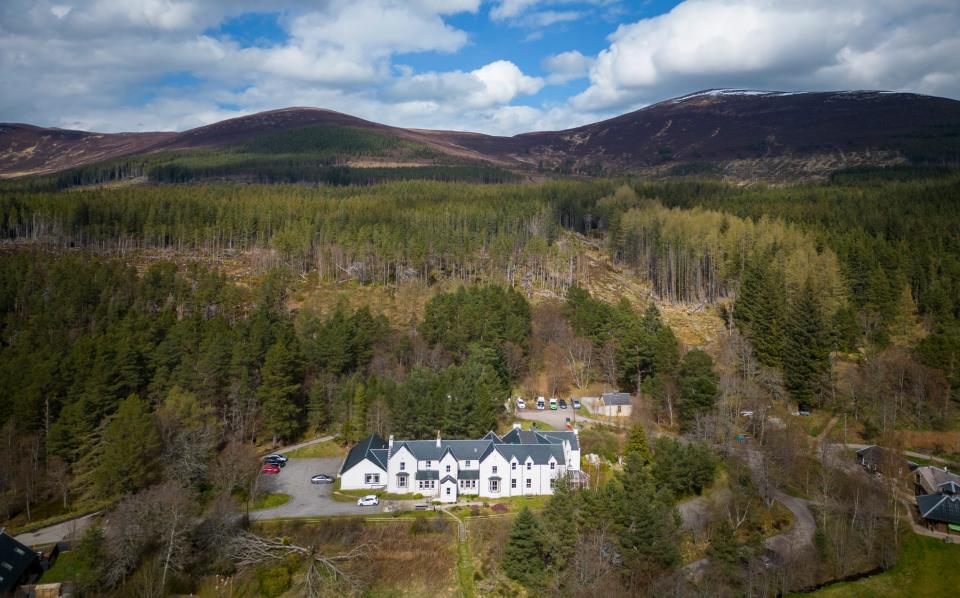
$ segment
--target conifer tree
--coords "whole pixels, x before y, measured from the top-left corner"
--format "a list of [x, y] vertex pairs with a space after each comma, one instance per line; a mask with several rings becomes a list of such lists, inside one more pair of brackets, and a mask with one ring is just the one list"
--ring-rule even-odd
[[806, 284], [792, 303], [788, 312], [786, 323], [786, 344], [784, 352], [783, 369], [785, 386], [795, 401], [806, 404], [810, 403], [813, 399], [823, 374], [829, 367], [829, 356], [828, 333], [810, 285]]
[[527, 586], [536, 586], [543, 578], [544, 556], [542, 532], [536, 518], [527, 506], [524, 506], [516, 516], [503, 553], [502, 567], [507, 576]]
[[578, 538], [579, 500], [579, 493], [574, 491], [567, 476], [563, 476], [555, 480], [553, 492], [544, 509], [542, 517], [543, 525], [544, 551], [549, 563], [550, 567], [556, 571], [564, 571], [574, 554]]
[[290, 437], [299, 425], [298, 419], [299, 407], [295, 401], [300, 387], [298, 380], [298, 362], [294, 352], [286, 341], [278, 340], [267, 352], [261, 372], [261, 383], [257, 390], [257, 397], [260, 401], [267, 431], [272, 435], [272, 446], [276, 446], [279, 439]]
[[684, 356], [679, 370], [680, 384], [680, 396], [678, 402], [678, 410], [682, 426], [688, 426], [698, 414], [711, 409], [718, 395], [717, 376], [712, 370], [713, 360], [707, 353], [699, 349], [693, 349]]
[[650, 465], [651, 457], [646, 431], [641, 423], [637, 423], [632, 428], [623, 452], [625, 456], [637, 455], [644, 466]]
[[621, 479], [622, 493], [617, 496], [615, 517], [618, 538], [628, 575], [636, 583], [676, 564], [680, 558], [676, 543], [677, 526], [672, 507], [669, 493], [657, 492], [649, 469], [638, 452], [627, 453]]
[[757, 358], [761, 363], [773, 367], [779, 367], [782, 363], [782, 352], [784, 340], [781, 321], [786, 303], [783, 279], [779, 270], [763, 262], [764, 257], [758, 257], [755, 262], [749, 263], [743, 275], [732, 315], [738, 324], [745, 328], [754, 346]]
[[101, 496], [108, 497], [132, 491], [146, 486], [156, 479], [157, 471], [155, 464], [160, 446], [160, 441], [155, 421], [145, 402], [135, 395], [131, 395], [123, 401], [105, 429], [101, 441], [100, 459], [95, 474], [97, 485]]

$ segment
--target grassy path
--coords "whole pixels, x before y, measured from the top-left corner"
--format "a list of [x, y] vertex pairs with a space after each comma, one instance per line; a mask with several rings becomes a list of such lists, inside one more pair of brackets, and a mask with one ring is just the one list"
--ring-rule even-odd
[[457, 521], [458, 552], [458, 579], [462, 594], [466, 598], [473, 598], [475, 594], [473, 561], [472, 557], [467, 539], [467, 532], [465, 524], [461, 519], [445, 508], [442, 511]]

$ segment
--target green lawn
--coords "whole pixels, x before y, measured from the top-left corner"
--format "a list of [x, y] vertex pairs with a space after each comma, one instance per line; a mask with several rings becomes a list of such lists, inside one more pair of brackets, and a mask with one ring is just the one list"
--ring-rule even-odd
[[400, 494], [388, 493], [384, 491], [378, 491], [366, 489], [344, 490], [340, 488], [341, 479], [337, 478], [334, 483], [332, 490], [331, 498], [335, 501], [342, 502], [355, 502], [357, 498], [373, 494], [377, 496], [382, 500], [418, 500], [423, 498], [422, 494], [418, 493]]
[[75, 580], [78, 569], [78, 563], [77, 561], [78, 553], [70, 551], [60, 554], [52, 567], [43, 574], [38, 583], [57, 583]]
[[318, 458], [341, 457], [346, 455], [348, 448], [343, 446], [335, 440], [310, 445], [285, 453], [287, 457], [292, 459], [303, 458]]
[[292, 498], [288, 495], [283, 493], [269, 493], [258, 496], [251, 506], [251, 510], [261, 510], [273, 508], [281, 506], [287, 503]]
[[879, 596], [890, 597], [939, 597], [953, 595], [960, 584], [960, 544], [949, 544], [937, 539], [912, 534], [905, 539], [897, 565], [888, 571], [856, 581], [835, 584], [804, 596], [815, 596], [819, 598], [855, 598]]

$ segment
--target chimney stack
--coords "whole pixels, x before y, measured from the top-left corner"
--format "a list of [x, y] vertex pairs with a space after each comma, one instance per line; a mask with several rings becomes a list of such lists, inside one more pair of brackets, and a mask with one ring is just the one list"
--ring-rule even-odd
[[388, 447], [391, 451], [392, 450], [394, 443], [394, 435], [390, 434], [388, 438]]
[[439, 448], [441, 447], [441, 436], [439, 428], [437, 432], [436, 447]]
[[519, 422], [514, 422], [512, 425], [513, 429], [517, 430], [521, 430], [522, 428], [522, 424]]

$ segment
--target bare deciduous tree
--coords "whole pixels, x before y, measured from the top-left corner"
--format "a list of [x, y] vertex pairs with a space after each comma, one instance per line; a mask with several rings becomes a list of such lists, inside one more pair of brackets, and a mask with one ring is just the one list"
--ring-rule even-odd
[[594, 366], [593, 362], [594, 358], [594, 347], [592, 342], [587, 339], [579, 337], [575, 337], [566, 344], [564, 354], [567, 364], [567, 368], [576, 387], [582, 392], [592, 381]]
[[156, 547], [159, 560], [160, 588], [164, 585], [170, 570], [178, 569], [183, 565], [188, 546], [188, 532], [192, 524], [192, 511], [194, 504], [186, 489], [176, 482], [170, 481], [152, 487], [122, 500], [110, 514], [105, 543], [110, 560], [105, 572], [105, 583], [110, 588], [123, 581], [131, 573], [149, 549]]
[[300, 584], [300, 588], [304, 596], [316, 597], [332, 595], [340, 596], [357, 593], [359, 585], [355, 578], [343, 567], [345, 563], [364, 558], [370, 554], [371, 547], [365, 544], [354, 546], [347, 552], [337, 555], [330, 556], [322, 554], [313, 547], [305, 547], [290, 543], [282, 539], [268, 539], [246, 531], [240, 531], [231, 541], [230, 548], [232, 559], [239, 566], [251, 566], [279, 560], [294, 554], [307, 562], [307, 570]]
[[256, 453], [250, 445], [235, 440], [228, 443], [219, 454], [211, 468], [210, 475], [211, 482], [222, 492], [229, 493], [239, 489], [246, 489], [253, 477], [257, 474], [259, 463]]

